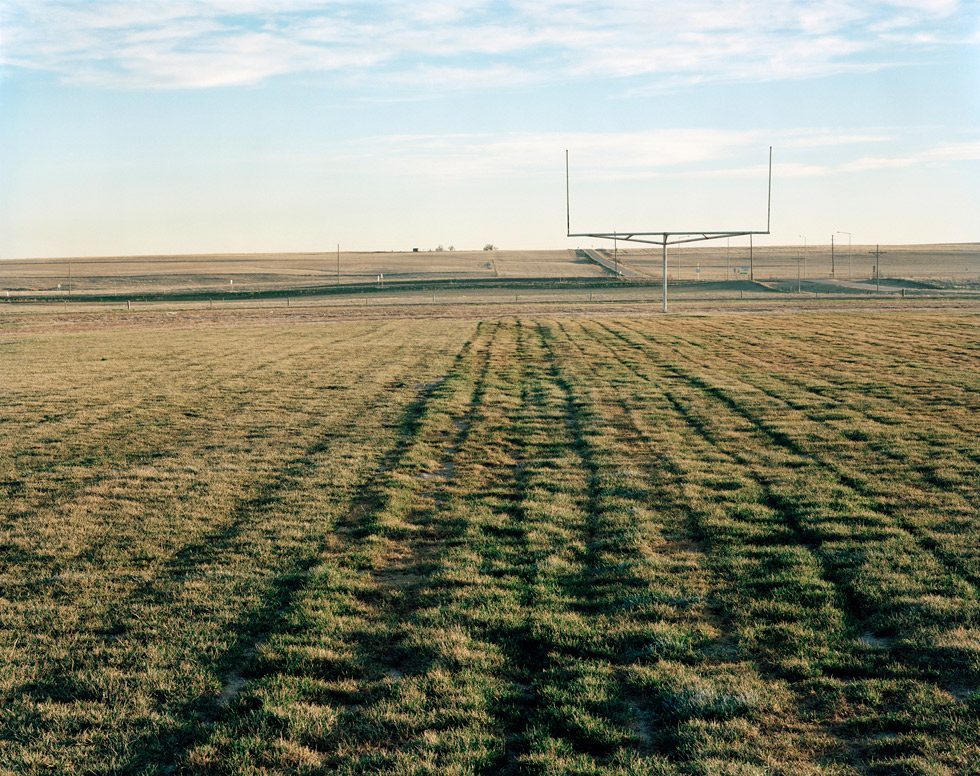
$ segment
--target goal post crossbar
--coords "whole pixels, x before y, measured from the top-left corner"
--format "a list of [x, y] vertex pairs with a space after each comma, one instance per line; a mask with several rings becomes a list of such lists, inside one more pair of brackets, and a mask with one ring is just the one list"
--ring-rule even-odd
[[[599, 239], [620, 240], [655, 245], [672, 245], [692, 242], [753, 235], [768, 235], [770, 231], [704, 231], [639, 232], [607, 232], [569, 233], [567, 237], [587, 237]], [[661, 239], [652, 239], [659, 236]]]
[[766, 230], [686, 230], [670, 229], [656, 230], [571, 232], [570, 209], [569, 155], [567, 148], [565, 153], [566, 171], [566, 237], [586, 237], [596, 239], [620, 240], [652, 245], [662, 246], [663, 302], [663, 311], [667, 313], [667, 269], [666, 250], [668, 245], [672, 245], [726, 238], [746, 236], [762, 235], [770, 235], [771, 211], [772, 158], [772, 146], [770, 146], [768, 165], [767, 215]]

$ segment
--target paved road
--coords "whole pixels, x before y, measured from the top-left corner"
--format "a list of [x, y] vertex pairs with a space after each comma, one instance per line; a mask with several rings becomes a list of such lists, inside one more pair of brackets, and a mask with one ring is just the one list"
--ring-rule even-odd
[[[617, 264], [596, 250], [592, 249], [582, 249], [587, 257], [606, 269], [613, 274], [617, 274]], [[621, 260], [618, 264], [618, 276], [629, 279], [649, 279], [650, 276], [624, 264]]]

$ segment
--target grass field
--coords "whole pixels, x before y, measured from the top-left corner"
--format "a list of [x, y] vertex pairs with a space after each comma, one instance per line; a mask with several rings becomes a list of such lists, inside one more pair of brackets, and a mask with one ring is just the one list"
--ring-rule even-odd
[[651, 317], [614, 310], [574, 316], [538, 310], [322, 320], [202, 312], [140, 318], [97, 312], [72, 319], [26, 313], [0, 318], [0, 770], [18, 773], [290, 773], [975, 774], [980, 757], [980, 483], [980, 313], [967, 309]]
[[574, 250], [546, 251], [494, 251], [342, 252], [338, 259], [334, 252], [315, 253], [251, 254], [35, 259], [0, 261], [0, 293], [9, 290], [15, 297], [28, 293], [65, 294], [68, 290], [70, 273], [73, 294], [83, 296], [98, 293], [147, 293], [255, 291], [371, 283], [382, 273], [389, 283], [453, 279], [463, 281], [544, 277], [557, 278], [572, 277], [599, 278], [608, 274], [593, 262], [576, 255]]
[[[25, 259], [0, 261], [0, 299], [30, 296], [64, 297], [70, 285], [74, 298], [102, 294], [224, 294], [235, 292], [297, 291], [374, 283], [381, 273], [389, 285], [451, 280], [462, 283], [498, 283], [532, 278], [608, 280], [611, 273], [572, 249], [544, 251], [497, 250], [493, 251], [342, 252], [339, 277], [336, 253], [299, 253]], [[940, 287], [980, 289], [980, 243], [936, 245], [882, 246], [881, 278], [923, 282]], [[671, 282], [720, 281], [747, 281], [749, 260], [747, 245], [726, 246], [711, 242], [707, 247], [674, 247], [669, 250], [668, 275]], [[810, 245], [799, 271], [804, 281], [822, 281], [832, 278], [857, 285], [809, 290], [859, 291], [874, 275], [875, 258], [869, 253], [875, 246], [853, 244], [849, 260], [847, 244], [838, 246], [832, 266], [829, 245]], [[754, 246], [754, 279], [762, 281], [783, 280], [794, 282], [797, 277], [797, 259], [803, 256], [802, 246]], [[661, 253], [657, 250], [628, 249], [620, 243], [618, 255], [626, 265], [653, 283], [661, 277]], [[612, 256], [612, 246], [600, 240], [596, 245]]]
[[[832, 253], [828, 235], [827, 244], [776, 246], [756, 243], [753, 250], [753, 274], [756, 280], [796, 280], [798, 270], [804, 280], [824, 280], [832, 277], [842, 281], [866, 282], [875, 278], [876, 245], [837, 243]], [[889, 278], [936, 282], [940, 285], [975, 287], [980, 283], [980, 245], [974, 243], [924, 245], [881, 245], [878, 266], [882, 281]], [[749, 270], [749, 246], [744, 238], [727, 247], [721, 240], [694, 247], [674, 249], [668, 253], [668, 276], [675, 280], [700, 280], [705, 281], [746, 278]], [[629, 265], [645, 273], [659, 277], [661, 269], [661, 252], [656, 250], [631, 250], [622, 254]]]

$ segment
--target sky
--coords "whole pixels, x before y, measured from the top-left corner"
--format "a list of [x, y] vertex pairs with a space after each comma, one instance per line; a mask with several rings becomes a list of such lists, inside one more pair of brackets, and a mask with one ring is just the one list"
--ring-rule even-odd
[[822, 244], [851, 237], [854, 243], [980, 242], [980, 0], [834, 0], [750, 2], [703, 0], [460, 0], [456, 2], [245, 0], [0, 0], [0, 258], [219, 252], [391, 250], [444, 246], [475, 250], [490, 242], [504, 249], [566, 248], [588, 241], [566, 237], [565, 150], [569, 150], [571, 231], [765, 229], [768, 149], [773, 146], [772, 233], [755, 244]]

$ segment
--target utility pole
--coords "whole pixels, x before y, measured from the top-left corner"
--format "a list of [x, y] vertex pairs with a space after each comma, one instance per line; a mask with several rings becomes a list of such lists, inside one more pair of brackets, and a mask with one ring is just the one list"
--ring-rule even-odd
[[340, 246], [338, 242], [336, 253], [337, 275], [336, 281], [338, 286], [340, 283]]
[[798, 249], [797, 260], [797, 274], [798, 286], [797, 291], [799, 295], [801, 292], [801, 275], [800, 271], [801, 263], [801, 254]]
[[835, 264], [834, 241], [834, 236], [832, 233], [831, 238], [831, 277], [835, 280]]
[[875, 260], [874, 272], [876, 284], [876, 294], [880, 292], [880, 254], [881, 256], [880, 246], [876, 243], [876, 250], [870, 253], [875, 256], [876, 262]]
[[725, 276], [726, 283], [729, 279], [730, 265], [730, 238], [726, 238], [726, 278]]
[[614, 256], [615, 274], [617, 278], [619, 277], [618, 258], [618, 237], [616, 232], [614, 230]]
[[72, 289], [72, 264], [70, 260], [68, 262], [68, 294], [70, 297]]
[[753, 235], [751, 234], [749, 235], [750, 249], [749, 257], [750, 259], [750, 281], [754, 281], [754, 268], [753, 245]]
[[806, 237], [802, 234], [798, 236], [800, 236], [803, 241], [802, 255], [803, 267], [803, 277], [805, 280], [807, 275], [806, 270], [806, 264], [807, 252]]

